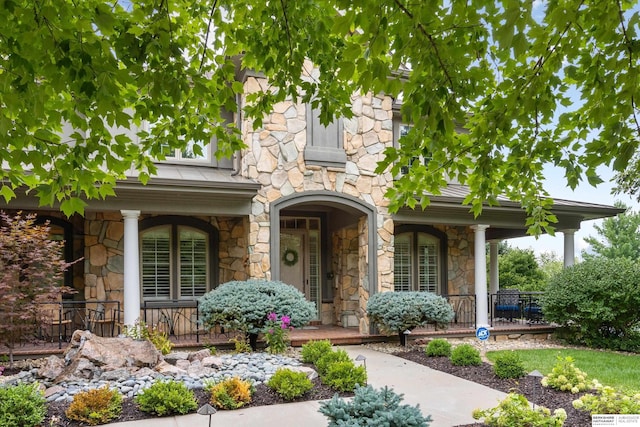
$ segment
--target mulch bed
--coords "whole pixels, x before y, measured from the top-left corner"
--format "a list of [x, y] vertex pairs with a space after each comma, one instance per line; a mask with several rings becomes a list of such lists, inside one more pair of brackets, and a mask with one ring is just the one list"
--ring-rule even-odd
[[[454, 366], [447, 357], [427, 357], [424, 350], [412, 350], [414, 351], [396, 353], [397, 356], [464, 379], [475, 382], [506, 393], [516, 392], [525, 396], [528, 401], [548, 408], [552, 411], [563, 407], [568, 415], [563, 427], [586, 427], [591, 425], [591, 417], [588, 412], [575, 410], [572, 405], [573, 400], [577, 399], [585, 393], [573, 394], [559, 391], [549, 388], [545, 388], [540, 384], [541, 378], [529, 376], [519, 379], [500, 379], [494, 374], [492, 365], [485, 363], [479, 366]], [[485, 426], [482, 422], [458, 427], [476, 427]]]
[[[572, 394], [542, 387], [540, 383], [540, 378], [529, 376], [518, 380], [508, 379], [500, 379], [494, 375], [492, 365], [484, 363], [480, 366], [463, 367], [452, 365], [447, 357], [427, 357], [423, 349], [418, 349], [410, 351], [395, 353], [396, 356], [478, 383], [503, 392], [516, 392], [522, 394], [531, 402], [548, 408], [552, 411], [558, 408], [564, 408], [568, 415], [564, 427], [583, 427], [591, 425], [591, 417], [587, 412], [574, 410], [572, 402], [583, 394]], [[256, 389], [251, 401], [246, 407], [252, 407], [288, 403], [266, 385], [260, 384]], [[55, 418], [59, 427], [79, 427], [84, 424], [68, 420], [64, 413], [69, 404], [65, 402], [48, 404], [48, 410], [44, 425], [50, 425], [50, 421]], [[112, 422], [131, 421], [155, 417], [139, 410], [133, 399], [123, 399], [122, 415]], [[315, 379], [313, 389], [294, 401], [322, 400], [331, 398], [336, 394], [335, 390], [322, 384], [319, 379]], [[208, 402], [208, 394], [201, 390], [195, 390], [195, 394], [199, 407]], [[486, 424], [476, 423], [457, 427], [480, 427]], [[340, 393], [341, 396], [352, 396], [352, 393]], [[15, 372], [8, 370], [4, 374], [9, 375]]]
[[[315, 400], [323, 400], [332, 398], [337, 392], [329, 387], [321, 383], [319, 379], [313, 380], [314, 386], [311, 390], [298, 399], [287, 401], [282, 398], [270, 388], [263, 384], [256, 385], [251, 402], [244, 407], [253, 407], [304, 401]], [[62, 427], [79, 427], [87, 425], [74, 421], [68, 420], [65, 415], [65, 410], [69, 407], [69, 402], [48, 403], [48, 411], [43, 425], [50, 425], [50, 422], [54, 417], [58, 420], [56, 425]], [[152, 414], [140, 411], [133, 399], [123, 399], [122, 412], [119, 418], [113, 420], [110, 422], [119, 422], [132, 421], [156, 417]], [[202, 390], [193, 390], [198, 403], [198, 408], [208, 402], [208, 393]], [[352, 396], [354, 393], [337, 393], [341, 396]]]

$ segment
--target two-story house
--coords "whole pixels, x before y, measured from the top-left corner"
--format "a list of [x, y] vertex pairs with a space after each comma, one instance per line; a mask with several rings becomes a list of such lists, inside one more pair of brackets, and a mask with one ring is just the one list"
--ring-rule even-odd
[[[476, 324], [487, 324], [488, 293], [497, 291], [497, 264], [492, 262], [490, 287], [487, 283], [485, 242], [491, 242], [491, 257], [495, 262], [498, 241], [525, 235], [525, 213], [518, 204], [502, 198], [500, 207], [486, 207], [477, 219], [461, 203], [467, 193], [464, 186], [452, 183], [437, 196], [426, 210], [403, 209], [390, 214], [384, 192], [393, 185], [394, 177], [390, 172], [379, 174], [374, 171], [386, 147], [396, 143], [405, 130], [392, 97], [368, 94], [352, 96], [353, 117], [323, 127], [316, 112], [308, 105], [285, 102], [278, 104], [258, 129], [238, 111], [227, 115], [240, 126], [246, 148], [229, 159], [218, 161], [214, 155], [216, 143], [212, 140], [201, 157], [187, 150], [174, 152], [158, 165], [158, 173], [146, 186], [139, 183], [134, 175], [118, 184], [115, 197], [89, 201], [84, 217], [65, 218], [53, 208], [39, 208], [35, 199], [23, 193], [1, 209], [38, 212], [39, 218], [52, 220], [52, 233], [65, 240], [68, 260], [85, 257], [68, 275], [65, 281], [77, 290], [76, 300], [117, 300], [124, 306], [124, 324], [131, 324], [141, 316], [141, 307], [146, 304], [196, 299], [223, 282], [253, 278], [279, 279], [296, 287], [317, 306], [317, 323], [359, 328], [364, 335], [371, 331], [366, 314], [367, 298], [375, 292], [421, 290], [449, 296], [475, 295], [477, 308]], [[567, 265], [574, 259], [573, 234], [582, 221], [616, 215], [620, 209], [596, 204], [556, 200], [553, 211], [565, 240], [565, 258]], [[266, 87], [265, 78], [246, 72], [242, 77], [246, 95]]]

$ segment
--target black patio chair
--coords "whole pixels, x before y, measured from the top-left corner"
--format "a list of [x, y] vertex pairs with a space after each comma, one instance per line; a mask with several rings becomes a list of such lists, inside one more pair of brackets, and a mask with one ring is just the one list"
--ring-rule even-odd
[[502, 318], [511, 321], [521, 318], [521, 312], [520, 291], [517, 289], [502, 289], [497, 291], [494, 314], [495, 318]]

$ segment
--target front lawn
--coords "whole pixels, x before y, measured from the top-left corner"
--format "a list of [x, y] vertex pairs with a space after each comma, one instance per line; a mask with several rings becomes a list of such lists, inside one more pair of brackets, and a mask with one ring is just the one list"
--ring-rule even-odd
[[[537, 369], [544, 375], [549, 374], [559, 357], [571, 356], [574, 360], [575, 366], [588, 374], [590, 378], [596, 379], [604, 385], [608, 385], [617, 389], [632, 390], [640, 392], [640, 355], [618, 353], [607, 351], [580, 349], [534, 349], [530, 350], [515, 350], [523, 362], [527, 373]], [[499, 355], [512, 350], [503, 350], [501, 351], [488, 351], [485, 356], [493, 363]]]

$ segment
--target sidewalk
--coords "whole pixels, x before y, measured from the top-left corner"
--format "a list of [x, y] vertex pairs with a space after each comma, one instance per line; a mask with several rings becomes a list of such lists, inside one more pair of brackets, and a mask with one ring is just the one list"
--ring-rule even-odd
[[[404, 395], [403, 403], [414, 406], [419, 403], [423, 415], [431, 415], [433, 420], [429, 427], [449, 427], [473, 423], [472, 412], [475, 408], [488, 408], [496, 406], [506, 395], [490, 388], [387, 354], [368, 349], [362, 346], [343, 346], [353, 360], [359, 355], [365, 356], [369, 384], [378, 389], [386, 385], [398, 393]], [[328, 419], [318, 412], [319, 402], [315, 401], [256, 407], [230, 411], [219, 411], [211, 417], [211, 426], [238, 427], [294, 427], [298, 426], [313, 427], [327, 427]], [[110, 424], [117, 427], [208, 427], [209, 417], [196, 414], [161, 418]]]

